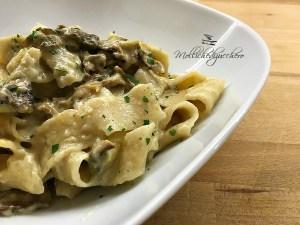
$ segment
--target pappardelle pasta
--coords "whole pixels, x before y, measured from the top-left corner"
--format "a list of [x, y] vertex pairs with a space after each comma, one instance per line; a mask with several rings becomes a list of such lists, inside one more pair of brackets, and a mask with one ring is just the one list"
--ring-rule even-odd
[[196, 122], [210, 113], [224, 89], [224, 81], [203, 76], [194, 71], [180, 76], [168, 74], [168, 56], [162, 49], [138, 40], [130, 40], [112, 33], [105, 39], [101, 39], [96, 35], [87, 33], [77, 26], [69, 27], [60, 25], [55, 29], [42, 26], [34, 28], [29, 36], [18, 35], [0, 39], [0, 214], [7, 215], [23, 213], [47, 206], [55, 195], [71, 198], [85, 188], [95, 186], [115, 186], [136, 179], [144, 174], [146, 165], [156, 153], [171, 143], [187, 138]]

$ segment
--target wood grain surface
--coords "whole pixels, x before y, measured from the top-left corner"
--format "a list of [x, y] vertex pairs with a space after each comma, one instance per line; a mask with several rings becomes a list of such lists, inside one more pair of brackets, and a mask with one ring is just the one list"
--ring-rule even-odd
[[292, 225], [300, 224], [300, 87], [300, 0], [203, 0], [199, 2], [234, 16], [247, 23], [259, 32], [266, 41], [270, 49], [272, 57], [272, 66], [270, 76], [263, 90], [253, 107], [229, 139], [218, 152], [178, 193], [143, 225], [270, 225]]

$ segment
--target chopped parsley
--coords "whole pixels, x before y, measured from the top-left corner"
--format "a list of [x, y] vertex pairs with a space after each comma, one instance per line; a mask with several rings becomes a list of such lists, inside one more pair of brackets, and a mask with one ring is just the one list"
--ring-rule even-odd
[[59, 144], [56, 144], [52, 145], [52, 154], [56, 153], [59, 149], [60, 145], [59, 147]]
[[106, 117], [103, 113], [102, 116], [103, 118], [107, 118]]
[[168, 97], [170, 96], [165, 96], [166, 99], [170, 98]]
[[11, 48], [14, 52], [18, 52], [21, 48], [21, 47], [17, 39], [15, 38], [13, 38], [12, 41]]
[[136, 125], [136, 122], [134, 121], [131, 122], [135, 125]]
[[55, 68], [56, 74], [57, 72], [59, 76], [63, 76], [67, 75], [68, 71], [66, 69], [62, 68]]
[[21, 47], [17, 44], [15, 44], [11, 46], [12, 51], [17, 52], [19, 51]]
[[110, 133], [113, 129], [111, 125], [109, 125], [107, 129]]
[[148, 114], [150, 112], [148, 110], [144, 109], [144, 112]]
[[149, 99], [145, 96], [143, 96], [143, 102], [148, 103], [149, 101]]
[[123, 74], [124, 77], [135, 85], [139, 84], [139, 81], [133, 76], [129, 74], [125, 74], [127, 73]]
[[152, 136], [155, 136], [154, 132], [152, 132]]
[[128, 96], [124, 96], [124, 101], [127, 103], [131, 102], [130, 101], [130, 97]]
[[123, 128], [122, 127], [122, 131], [125, 131], [127, 129]]
[[175, 136], [176, 134], [176, 130], [175, 129], [171, 129], [169, 132], [169, 133], [171, 136]]
[[37, 32], [36, 30], [31, 31], [33, 32], [27, 37], [33, 41], [34, 40], [38, 37]]
[[149, 145], [150, 142], [150, 138], [146, 138], [145, 140], [147, 145]]
[[154, 65], [155, 63], [154, 59], [153, 58], [149, 56], [147, 59], [147, 63], [150, 65]]
[[150, 121], [148, 120], [144, 120], [144, 125], [149, 125], [150, 123]]

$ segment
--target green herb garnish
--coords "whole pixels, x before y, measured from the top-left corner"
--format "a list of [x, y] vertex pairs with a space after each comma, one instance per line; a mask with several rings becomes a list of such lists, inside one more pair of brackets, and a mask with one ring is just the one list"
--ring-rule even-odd
[[127, 103], [131, 102], [130, 101], [130, 97], [128, 96], [124, 96], [124, 101]]
[[56, 153], [59, 149], [60, 145], [59, 147], [59, 144], [56, 144], [52, 145], [52, 154]]
[[105, 118], [107, 117], [103, 114], [102, 117]]
[[125, 74], [127, 73], [123, 74], [124, 77], [135, 85], [139, 84], [139, 81], [133, 76], [129, 74]]
[[62, 68], [55, 68], [56, 74], [57, 72], [59, 76], [66, 76], [68, 72], [66, 69]]
[[36, 30], [31, 31], [33, 32], [27, 37], [33, 41], [34, 40], [38, 37], [37, 32]]
[[155, 63], [154, 59], [153, 58], [149, 56], [147, 59], [147, 63], [150, 65], [154, 65]]
[[149, 125], [150, 123], [150, 121], [148, 120], [144, 120], [144, 125]]
[[145, 140], [147, 145], [149, 145], [150, 142], [150, 138], [146, 138]]
[[109, 127], [107, 129], [110, 133], [113, 129], [111, 125], [109, 125]]
[[145, 96], [143, 96], [143, 102], [148, 103], [149, 101], [149, 99]]
[[20, 46], [16, 44], [16, 45], [11, 46], [12, 51], [17, 52], [22, 48]]
[[15, 38], [13, 38], [12, 41], [11, 48], [14, 52], [18, 52], [21, 48], [21, 47], [17, 39]]
[[148, 114], [150, 112], [148, 110], [144, 109], [144, 112]]
[[176, 130], [175, 129], [171, 129], [169, 132], [169, 133], [171, 136], [175, 136], [176, 134]]

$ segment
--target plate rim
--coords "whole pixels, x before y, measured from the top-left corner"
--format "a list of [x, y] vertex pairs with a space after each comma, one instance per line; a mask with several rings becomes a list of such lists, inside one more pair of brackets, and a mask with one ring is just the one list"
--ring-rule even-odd
[[[196, 174], [200, 169], [220, 148], [250, 109], [265, 84], [268, 77], [271, 66], [271, 57], [270, 52], [266, 43], [260, 35], [255, 30], [245, 23], [227, 14], [212, 8], [194, 0], [168, 0], [167, 4], [173, 4], [171, 3], [180, 4], [178, 3], [186, 4], [193, 7], [197, 10], [204, 10], [210, 14], [216, 15], [225, 20], [229, 20], [233, 24], [237, 25], [251, 37], [252, 37], [254, 42], [257, 42], [259, 48], [262, 52], [262, 55], [265, 61], [264, 69], [259, 75], [258, 82], [255, 83], [255, 87], [250, 93], [248, 97], [241, 104], [226, 123], [208, 143], [197, 155], [196, 157], [183, 166], [181, 171], [175, 176], [171, 178], [170, 182], [161, 189], [149, 200], [142, 204], [140, 208], [131, 214], [127, 218], [122, 221], [121, 225], [136, 225], [141, 224], [145, 221], [152, 215], [176, 193], [185, 184], [190, 180], [192, 176]], [[98, 216], [95, 215], [90, 221], [85, 222], [90, 225], [95, 225], [99, 223]]]

